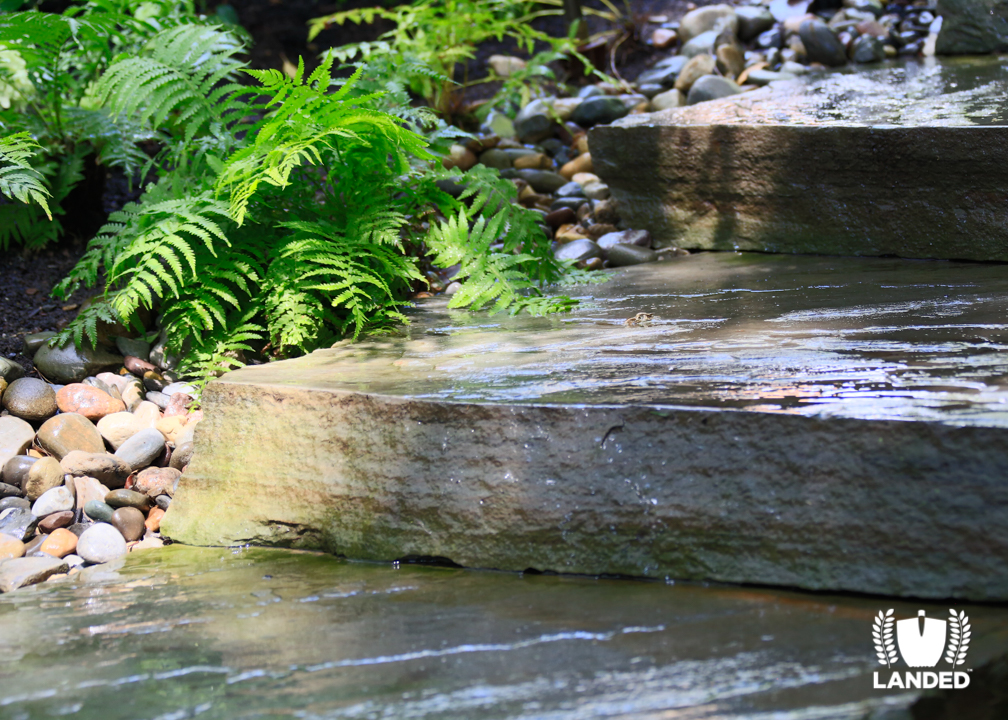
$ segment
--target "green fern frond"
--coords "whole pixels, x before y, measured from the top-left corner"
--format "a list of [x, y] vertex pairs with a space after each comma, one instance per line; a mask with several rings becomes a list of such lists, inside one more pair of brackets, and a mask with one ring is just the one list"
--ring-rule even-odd
[[52, 216], [47, 201], [50, 195], [42, 176], [28, 161], [35, 156], [41, 148], [26, 131], [5, 137], [0, 137], [0, 193], [26, 204], [34, 201], [43, 209], [51, 222]]
[[[95, 347], [98, 341], [98, 323], [118, 324], [124, 320], [116, 312], [113, 307], [115, 297], [114, 293], [104, 297], [95, 297], [82, 309], [70, 324], [49, 341], [49, 345], [61, 347], [72, 341], [78, 347], [84, 346], [84, 337], [89, 341], [91, 347]], [[133, 323], [139, 329], [143, 328]]]

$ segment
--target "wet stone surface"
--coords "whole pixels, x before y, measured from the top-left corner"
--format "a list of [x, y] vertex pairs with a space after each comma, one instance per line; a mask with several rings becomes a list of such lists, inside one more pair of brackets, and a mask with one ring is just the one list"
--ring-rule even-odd
[[[479, 718], [549, 718], [553, 720], [623, 717], [657, 718], [670, 711], [696, 718], [764, 717], [859, 719], [874, 711], [911, 707], [921, 693], [872, 690], [872, 673], [879, 669], [871, 642], [872, 619], [880, 608], [894, 607], [897, 617], [914, 617], [924, 607], [929, 617], [946, 618], [947, 606], [761, 590], [583, 578], [492, 573], [402, 565], [396, 568], [278, 550], [201, 550], [172, 546], [29, 589], [0, 596], [0, 705], [7, 716], [49, 717], [75, 707], [74, 718], [111, 720], [142, 717], [246, 718], [302, 715], [321, 718], [407, 717], [446, 720]], [[974, 636], [967, 667], [977, 668], [1008, 642], [1008, 617], [1003, 609], [963, 606], [971, 620]]]

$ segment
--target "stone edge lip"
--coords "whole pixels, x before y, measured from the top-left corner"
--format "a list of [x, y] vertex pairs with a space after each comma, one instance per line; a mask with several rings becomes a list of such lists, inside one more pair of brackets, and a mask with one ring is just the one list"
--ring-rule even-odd
[[[436, 434], [450, 431], [451, 420], [439, 427], [436, 419], [459, 408], [466, 417], [464, 428], [472, 427], [484, 416], [502, 408], [514, 411], [508, 419], [502, 419], [488, 432], [493, 436], [509, 425], [516, 436], [507, 438], [507, 443], [522, 439], [521, 415], [539, 422], [544, 417], [566, 418], [571, 427], [559, 433], [569, 442], [579, 432], [583, 435], [600, 434], [600, 422], [606, 425], [623, 406], [590, 407], [590, 412], [568, 412], [583, 406], [519, 406], [457, 403], [421, 400], [328, 388], [322, 390], [284, 385], [259, 385], [230, 378], [229, 382], [218, 382], [215, 402], [224, 403], [240, 397], [245, 406], [239, 428], [235, 418], [223, 421], [219, 418], [197, 433], [197, 456], [190, 482], [183, 481], [177, 497], [163, 523], [166, 534], [179, 542], [198, 545], [258, 544], [328, 551], [354, 559], [389, 561], [413, 556], [446, 558], [464, 567], [519, 571], [531, 567], [555, 572], [590, 575], [611, 574], [633, 577], [660, 577], [664, 574], [679, 579], [787, 587], [826, 592], [854, 592], [878, 595], [936, 599], [953, 598], [1000, 602], [1008, 599], [1008, 585], [991, 581], [998, 563], [989, 548], [1008, 541], [989, 525], [1007, 520], [990, 497], [977, 505], [976, 499], [960, 504], [942, 520], [955, 529], [943, 531], [945, 536], [964, 536], [956, 547], [929, 547], [920, 551], [926, 554], [933, 550], [946, 553], [945, 564], [915, 557], [921, 553], [896, 552], [900, 557], [886, 561], [885, 540], [892, 531], [876, 518], [864, 529], [877, 542], [853, 550], [855, 555], [867, 549], [873, 555], [855, 578], [845, 575], [853, 568], [841, 558], [824, 559], [815, 555], [825, 549], [835, 552], [839, 546], [851, 541], [836, 537], [824, 538], [816, 522], [801, 521], [795, 535], [775, 535], [772, 530], [764, 537], [755, 537], [737, 558], [723, 546], [726, 528], [718, 528], [708, 537], [694, 538], [696, 546], [687, 548], [685, 561], [666, 555], [655, 564], [649, 558], [650, 546], [637, 535], [644, 548], [634, 548], [628, 555], [620, 545], [604, 545], [593, 561], [591, 551], [575, 560], [567, 560], [567, 549], [585, 553], [584, 539], [579, 550], [574, 544], [558, 554], [547, 546], [564, 544], [559, 535], [543, 545], [544, 536], [556, 531], [555, 518], [542, 521], [512, 545], [501, 546], [493, 535], [506, 532], [507, 523], [490, 532], [478, 522], [471, 524], [465, 510], [439, 506], [437, 512], [452, 516], [445, 525], [428, 529], [422, 524], [431, 522], [428, 505], [436, 486], [415, 474], [418, 469], [430, 466], [433, 457], [413, 457], [409, 468], [397, 468], [409, 482], [387, 478], [384, 468], [398, 456], [385, 454], [381, 438], [372, 443], [377, 447], [351, 457], [345, 450], [312, 459], [308, 474], [289, 473], [284, 467], [264, 467], [270, 449], [266, 448], [261, 461], [243, 457], [239, 467], [234, 458], [206, 452], [210, 449], [234, 448], [239, 438], [265, 441], [271, 433], [248, 428], [256, 425], [256, 418], [248, 413], [248, 401], [258, 401], [263, 406], [264, 418], [280, 408], [329, 406], [333, 411], [325, 428], [314, 428], [317, 443], [287, 450], [293, 452], [317, 446], [318, 437], [329, 438], [356, 434], [356, 448], [367, 436], [367, 425], [381, 424], [390, 419], [414, 418], [414, 413], [430, 413], [422, 422]], [[827, 420], [774, 413], [727, 413], [706, 408], [656, 408], [640, 406], [639, 415], [659, 415], [658, 426], [671, 415], [672, 421], [658, 430], [669, 428], [681, 434], [684, 426], [699, 430], [709, 417], [722, 427], [699, 440], [709, 443], [738, 434], [743, 414], [752, 416], [764, 439], [787, 435], [783, 427], [806, 423], [820, 434], [826, 424], [831, 432], [838, 424], [859, 437], [842, 441], [849, 448], [876, 448], [888, 430], [891, 440], [904, 445], [902, 458], [897, 464], [912, 471], [906, 477], [883, 477], [887, 468], [874, 468], [868, 484], [890, 496], [882, 502], [891, 516], [898, 508], [894, 497], [914, 487], [914, 472], [951, 463], [958, 466], [964, 457], [949, 459], [942, 454], [943, 446], [963, 446], [968, 454], [980, 447], [987, 447], [986, 455], [975, 462], [964, 477], [964, 483], [976, 497], [997, 492], [980, 478], [984, 464], [1006, 466], [1004, 455], [989, 449], [1004, 431], [997, 428], [956, 428], [918, 421], [835, 419]], [[741, 482], [747, 492], [750, 473], [744, 449], [728, 462], [736, 467], [734, 478], [718, 478], [719, 494], [726, 487]], [[947, 500], [950, 477], [943, 477], [935, 487], [917, 487], [917, 493], [926, 488], [929, 499], [922, 497], [908, 512], [915, 513], [934, 501], [937, 492]], [[770, 498], [781, 479], [771, 471], [758, 471], [756, 479], [756, 497]], [[478, 448], [459, 463], [469, 462], [473, 482], [480, 483], [486, 468], [486, 458]], [[831, 492], [846, 491], [836, 469], [847, 461], [834, 457], [826, 469], [827, 483], [833, 485]], [[961, 532], [973, 521], [965, 511], [972, 501], [974, 507], [987, 508], [989, 517], [977, 519], [976, 532]], [[288, 506], [279, 509], [260, 496], [273, 496], [285, 492], [285, 486], [290, 489]], [[695, 459], [684, 469], [699, 479], [711, 470]], [[429, 444], [412, 441], [404, 447], [408, 455], [430, 451]], [[992, 532], [985, 550], [978, 550], [972, 537], [977, 532]], [[516, 497], [516, 505], [504, 512], [526, 517], [530, 507]], [[760, 525], [749, 517], [742, 520], [740, 533], [748, 530], [758, 536]], [[216, 503], [221, 511], [203, 519], [195, 510]], [[329, 470], [331, 478], [306, 489], [305, 481]], [[870, 493], [844, 510], [860, 521], [858, 502], [868, 501]], [[627, 528], [629, 538], [640, 532], [654, 532], [645, 524]], [[542, 491], [525, 479], [521, 490], [534, 494]], [[642, 518], [632, 513], [615, 522], [642, 522]], [[785, 557], [783, 562], [776, 556], [775, 543], [783, 543]], [[694, 507], [701, 515], [712, 507], [704, 500]], [[926, 527], [916, 529], [915, 539], [919, 540], [931, 531]], [[673, 529], [680, 542], [690, 530]], [[917, 461], [917, 451], [930, 452], [932, 457]], [[417, 532], [414, 521], [419, 522], [426, 534]], [[846, 450], [830, 448], [824, 451], [843, 454]], [[944, 537], [934, 540], [940, 545], [950, 538]], [[686, 445], [696, 439], [687, 433]], [[268, 424], [277, 422], [275, 417], [264, 420]], [[271, 487], [258, 485], [264, 478]], [[656, 438], [655, 427], [652, 423], [649, 430]], [[862, 538], [854, 543], [863, 545], [868, 541]], [[235, 490], [243, 498], [235, 501]], [[962, 557], [958, 567], [957, 551]], [[333, 507], [323, 507], [328, 501]], [[1000, 511], [1001, 521], [995, 519]]]

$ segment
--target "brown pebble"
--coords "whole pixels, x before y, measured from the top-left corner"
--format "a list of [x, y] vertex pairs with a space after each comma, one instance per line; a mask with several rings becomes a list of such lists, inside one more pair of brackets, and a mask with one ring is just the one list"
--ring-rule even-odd
[[39, 547], [41, 551], [58, 558], [62, 558], [74, 552], [76, 549], [78, 538], [73, 532], [63, 528], [58, 528], [53, 531]]
[[111, 491], [104, 497], [104, 502], [114, 508], [131, 507], [137, 508], [145, 512], [153, 505], [150, 498], [145, 494], [130, 490], [120, 489]]
[[603, 236], [610, 233], [617, 232], [618, 228], [613, 225], [605, 223], [598, 223], [587, 228], [589, 238], [596, 241]]
[[124, 366], [129, 372], [139, 377], [143, 376], [145, 372], [157, 370], [154, 365], [135, 356], [126, 356], [124, 359]]
[[117, 529], [127, 542], [132, 542], [140, 539], [143, 535], [145, 527], [145, 518], [143, 513], [139, 510], [133, 507], [121, 507], [114, 512], [111, 519], [110, 524]]
[[566, 207], [562, 207], [547, 214], [544, 219], [547, 224], [554, 228], [557, 228], [563, 225], [576, 223], [576, 214], [573, 209]]
[[50, 514], [41, 519], [38, 524], [38, 528], [42, 532], [50, 533], [60, 528], [64, 528], [72, 524], [74, 517], [74, 513], [71, 509]]
[[56, 403], [62, 413], [77, 413], [82, 415], [94, 423], [107, 415], [126, 410], [122, 400], [117, 400], [107, 393], [95, 387], [79, 383], [71, 383], [60, 389], [56, 394]]
[[158, 532], [160, 528], [160, 524], [161, 520], [165, 514], [165, 511], [155, 506], [149, 513], [145, 523], [145, 527], [152, 532]]
[[181, 474], [180, 470], [168, 467], [160, 468], [151, 467], [141, 471], [136, 478], [133, 489], [138, 492], [142, 492], [153, 499], [159, 495], [166, 495], [173, 496], [174, 486]]

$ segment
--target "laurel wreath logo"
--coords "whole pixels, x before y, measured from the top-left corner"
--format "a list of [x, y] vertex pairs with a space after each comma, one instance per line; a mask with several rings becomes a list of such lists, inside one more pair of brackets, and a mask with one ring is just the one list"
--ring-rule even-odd
[[884, 613], [880, 610], [873, 623], [873, 637], [879, 663], [891, 668], [898, 658], [893, 637], [893, 626], [895, 621], [893, 608]]
[[945, 661], [955, 666], [964, 664], [969, 645], [971, 634], [969, 618], [963, 610], [957, 613], [954, 609], [950, 609], [949, 628], [949, 641]]

